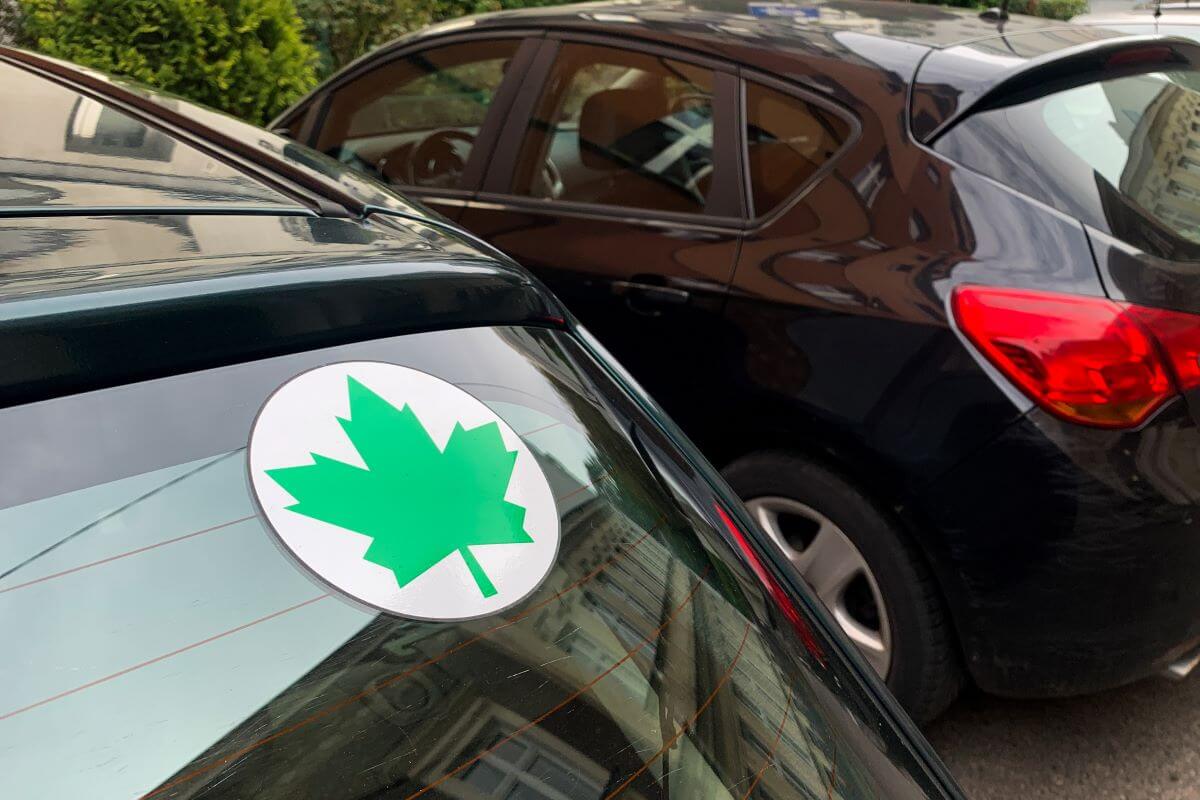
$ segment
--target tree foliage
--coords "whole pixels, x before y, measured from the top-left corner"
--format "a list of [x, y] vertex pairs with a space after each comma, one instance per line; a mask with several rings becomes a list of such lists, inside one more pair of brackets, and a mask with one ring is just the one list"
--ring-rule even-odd
[[[1013, 14], [1023, 14], [1059, 20], [1068, 20], [1077, 15], [1086, 13], [1089, 8], [1088, 0], [1011, 0], [1008, 10]], [[967, 8], [983, 9], [1000, 6], [1000, 0], [913, 0], [917, 2], [935, 5], [944, 5]]]
[[322, 78], [376, 47], [402, 35], [419, 29], [430, 24], [466, 15], [514, 8], [560, 4], [571, 0], [297, 0], [297, 7], [304, 21], [308, 39], [317, 49], [321, 57], [320, 72]]
[[316, 54], [303, 37], [303, 27], [292, 0], [56, 0], [19, 0], [21, 16], [16, 35], [20, 44], [46, 54], [133, 79], [260, 124], [269, 120], [315, 85]]

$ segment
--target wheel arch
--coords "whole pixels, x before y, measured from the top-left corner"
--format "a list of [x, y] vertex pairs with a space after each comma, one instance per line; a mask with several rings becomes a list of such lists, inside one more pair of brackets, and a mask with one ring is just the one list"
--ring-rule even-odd
[[784, 453], [804, 458], [837, 475], [857, 488], [875, 504], [878, 510], [892, 520], [933, 576], [945, 611], [953, 624], [953, 645], [969, 675], [970, 669], [963, 642], [965, 632], [960, 603], [965, 602], [944, 543], [935, 526], [926, 519], [917, 503], [904, 500], [913, 491], [906, 487], [905, 477], [899, 470], [887, 467], [882, 457], [865, 447], [828, 435], [821, 435], [808, 425], [797, 425], [787, 428], [766, 428], [731, 431], [719, 441], [712, 442], [706, 452], [722, 472], [738, 460], [760, 453]]

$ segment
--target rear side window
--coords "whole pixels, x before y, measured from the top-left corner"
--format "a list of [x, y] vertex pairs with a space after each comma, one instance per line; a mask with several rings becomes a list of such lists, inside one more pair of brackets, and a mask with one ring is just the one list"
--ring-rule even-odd
[[398, 185], [440, 188], [459, 188], [461, 175], [478, 134], [520, 41], [512, 39], [468, 42], [436, 48], [400, 57], [334, 90], [325, 120], [317, 136], [316, 149]]
[[1170, 258], [1194, 260], [1200, 257], [1200, 73], [1189, 71], [1162, 71], [1092, 82], [971, 115], [941, 137], [935, 146], [939, 152], [1031, 195], [1151, 253]]
[[713, 176], [713, 71], [664, 57], [601, 46], [569, 43], [562, 47], [526, 134], [519, 159], [514, 188], [516, 193], [542, 199], [696, 214], [705, 212]]
[[778, 208], [802, 188], [824, 164], [834, 157], [850, 135], [850, 127], [846, 120], [823, 108], [754, 82], [746, 82], [746, 157], [754, 216], [763, 216]]
[[[0, 664], [0, 765], [8, 795], [24, 798], [417, 798], [643, 798], [924, 797], [927, 786], [904, 748], [851, 689], [855, 682], [810, 644], [807, 649], [728, 548], [714, 521], [712, 500], [574, 339], [542, 329], [479, 329], [399, 337], [163, 379], [0, 411], [6, 457], [0, 464], [0, 631], [11, 646]], [[532, 594], [500, 614], [462, 621], [423, 622], [376, 612], [304, 574], [269, 536], [248, 493], [245, 444], [256, 410], [280, 384], [320, 364], [386, 361], [435, 375], [480, 399], [517, 433], [548, 478], [562, 534], [551, 572]]]

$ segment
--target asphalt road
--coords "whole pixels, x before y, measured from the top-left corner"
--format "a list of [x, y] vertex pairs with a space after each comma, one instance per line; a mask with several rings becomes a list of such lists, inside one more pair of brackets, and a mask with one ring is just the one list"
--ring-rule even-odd
[[1095, 696], [1049, 701], [1015, 701], [972, 695], [963, 698], [925, 732], [972, 800], [1048, 799], [1073, 800], [1143, 799], [1200, 800], [1200, 673], [1180, 684], [1154, 679]]

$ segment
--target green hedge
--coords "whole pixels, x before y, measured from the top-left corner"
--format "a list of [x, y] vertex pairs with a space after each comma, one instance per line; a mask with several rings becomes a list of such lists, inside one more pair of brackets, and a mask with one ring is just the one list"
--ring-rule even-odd
[[[1011, 0], [1008, 11], [1013, 14], [1023, 14], [1059, 20], [1068, 20], [1089, 10], [1088, 0]], [[978, 0], [911, 0], [916, 2], [965, 8], [973, 8], [981, 10], [1001, 5], [999, 1], [989, 2]]]
[[320, 54], [319, 75], [323, 78], [374, 48], [397, 37], [434, 23], [472, 14], [525, 7], [556, 5], [580, 0], [297, 0], [297, 6], [305, 24], [306, 36]]
[[[562, 3], [573, 0], [0, 0], [0, 37], [11, 36], [18, 45], [145, 83], [260, 124], [268, 121], [315, 85], [316, 81], [386, 41], [434, 22], [479, 12]], [[1063, 20], [1088, 11], [1088, 0], [1011, 0], [1010, 11]], [[913, 0], [919, 2], [981, 9], [999, 2], [987, 0]]]
[[303, 38], [303, 26], [292, 0], [19, 0], [21, 18], [16, 28], [17, 43], [40, 52], [136, 80], [260, 124], [266, 122], [315, 85], [316, 52]]
[[1075, 16], [1089, 12], [1088, 0], [1012, 0], [1009, 7], [1010, 13], [1019, 13], [1059, 20], [1068, 20]]

